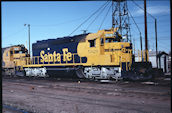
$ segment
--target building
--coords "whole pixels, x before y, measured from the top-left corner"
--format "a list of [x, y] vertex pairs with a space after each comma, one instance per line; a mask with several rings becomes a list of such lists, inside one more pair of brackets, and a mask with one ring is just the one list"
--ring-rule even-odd
[[169, 53], [168, 62], [168, 72], [171, 73], [171, 52]]
[[[159, 69], [163, 69], [163, 72], [166, 73], [171, 72], [171, 56], [165, 52], [163, 51], [158, 51], [158, 56], [157, 54], [158, 60], [158, 67]], [[156, 51], [149, 51], [149, 59], [148, 60], [152, 63], [152, 67], [155, 68], [157, 68], [156, 57]], [[136, 62], [140, 62], [141, 60], [141, 52], [139, 51], [137, 51], [135, 55], [135, 60]], [[142, 59], [144, 59], [144, 54], [143, 57]]]

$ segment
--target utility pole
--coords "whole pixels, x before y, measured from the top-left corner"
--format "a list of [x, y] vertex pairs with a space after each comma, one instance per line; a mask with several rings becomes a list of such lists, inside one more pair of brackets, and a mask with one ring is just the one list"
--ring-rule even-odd
[[29, 43], [29, 56], [30, 54], [30, 24], [28, 24], [28, 31]]
[[[157, 40], [157, 19], [149, 13], [146, 11], [146, 0], [144, 0], [144, 9], [143, 8], [139, 7], [140, 8], [143, 10], [144, 10], [145, 21], [145, 47], [146, 51], [147, 51], [148, 50], [147, 45], [147, 19], [146, 15], [147, 17], [146, 13], [148, 13], [155, 21], [155, 34], [156, 48], [156, 55], [157, 59], [156, 57], [157, 69], [158, 67], [158, 57], [157, 56], [158, 52], [157, 45], [158, 47]], [[148, 56], [147, 52], [146, 52], [145, 53], [146, 57], [148, 57]], [[138, 6], [135, 2], [134, 3]], [[146, 59], [147, 62], [147, 58]], [[171, 5], [171, 4], [170, 3], [170, 5]]]
[[135, 38], [133, 39], [134, 47], [134, 57], [135, 55], [135, 50], [136, 52], [135, 47]]
[[146, 0], [144, 0], [144, 14], [145, 28], [145, 54], [146, 62], [148, 62], [148, 47], [147, 34], [147, 17], [146, 4]]
[[141, 31], [140, 34], [140, 39], [141, 51], [141, 61], [143, 61], [143, 57], [142, 46], [142, 40]]
[[157, 69], [158, 67], [158, 59], [157, 54], [158, 56], [157, 43], [157, 20], [155, 18], [155, 35], [156, 47], [156, 59]]
[[114, 24], [113, 26], [114, 22], [114, 16], [113, 18], [114, 14], [113, 15], [114, 11], [114, 1], [112, 0], [112, 28], [114, 28]]
[[30, 24], [24, 24], [24, 26], [28, 25], [28, 34], [29, 46], [29, 56], [30, 54]]
[[26, 43], [25, 47], [27, 48], [27, 40]]

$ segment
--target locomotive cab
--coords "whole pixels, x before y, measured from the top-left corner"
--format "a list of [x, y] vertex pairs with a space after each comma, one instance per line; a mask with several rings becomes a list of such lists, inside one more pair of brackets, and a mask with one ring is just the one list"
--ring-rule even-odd
[[[111, 77], [115, 78], [119, 78], [120, 76], [121, 70], [129, 70], [132, 63], [132, 44], [128, 42], [124, 39], [122, 37], [117, 31], [117, 29], [111, 28], [113, 29], [105, 30], [101, 30], [96, 33], [92, 33], [88, 35], [85, 39], [85, 41], [80, 41], [77, 48], [77, 52], [79, 56], [88, 58], [87, 59], [87, 63], [83, 64], [85, 66], [84, 71], [87, 79], [88, 78], [93, 78], [108, 79]], [[99, 70], [100, 71], [95, 71], [95, 70]]]
[[122, 62], [131, 62], [132, 52], [132, 44], [128, 42], [127, 43], [117, 31], [116, 33], [117, 29], [113, 29], [107, 30], [101, 30], [96, 33], [89, 34], [86, 38], [85, 42], [81, 41], [80, 42], [78, 45], [77, 51], [79, 55], [79, 56], [86, 57], [87, 57], [87, 64], [90, 65], [118, 65], [119, 67], [121, 61]]

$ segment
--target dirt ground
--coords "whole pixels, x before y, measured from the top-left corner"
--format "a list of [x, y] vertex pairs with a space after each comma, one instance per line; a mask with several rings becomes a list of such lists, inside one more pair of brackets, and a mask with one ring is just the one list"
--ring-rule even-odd
[[[74, 81], [63, 81], [59, 80], [55, 81], [47, 80], [43, 80], [11, 79], [3, 79], [2, 83], [3, 89], [2, 93], [3, 99], [3, 104], [14, 107], [19, 109], [23, 109], [28, 112], [43, 113], [170, 113], [171, 100], [171, 96], [170, 85], [165, 85], [153, 84], [155, 85], [137, 83], [127, 82], [120, 82], [108, 84], [109, 83], [103, 84], [95, 82], [88, 82], [80, 81], [82, 82]], [[4, 113], [16, 113], [16, 111], [13, 112], [5, 108], [3, 108]]]

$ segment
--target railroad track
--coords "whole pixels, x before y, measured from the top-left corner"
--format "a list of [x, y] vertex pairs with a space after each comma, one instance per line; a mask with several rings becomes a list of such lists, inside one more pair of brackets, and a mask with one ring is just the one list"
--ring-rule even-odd
[[[37, 97], [46, 98], [50, 98], [54, 100], [70, 101], [74, 101], [78, 103], [80, 103], [92, 105], [96, 105], [102, 107], [100, 106], [105, 107], [116, 108], [128, 110], [131, 111], [129, 110], [140, 112], [146, 112], [143, 109], [145, 108], [141, 105], [139, 106], [135, 103], [134, 105], [134, 103], [130, 104], [126, 103], [120, 103], [119, 101], [117, 105], [117, 102], [113, 100], [97, 99], [90, 98], [85, 96], [86, 97], [82, 96], [77, 96], [77, 97], [72, 95], [68, 95], [64, 94], [60, 95], [56, 95], [51, 91], [52, 92], [46, 91], [48, 92], [42, 91], [35, 91], [33, 90], [31, 91], [26, 88], [24, 88], [21, 90], [20, 86], [19, 87], [15, 87], [15, 89], [13, 89], [18, 91], [16, 92], [22, 94], [24, 92], [28, 95], [34, 95], [35, 99]], [[158, 107], [155, 105], [151, 105], [151, 107], [155, 109], [156, 108]], [[13, 87], [13, 84], [10, 85], [12, 86], [6, 86], [9, 87]], [[25, 85], [29, 86], [28, 85], [27, 82]], [[136, 106], [137, 105], [137, 107], [133, 107], [131, 106]], [[14, 83], [16, 85], [20, 85], [18, 84]], [[40, 88], [44, 88], [46, 87], [42, 87]], [[48, 87], [47, 90], [49, 89], [50, 90]], [[121, 106], [122, 105], [124, 106]], [[125, 106], [127, 107], [124, 107]]]
[[[128, 88], [124, 87], [125, 88], [117, 87], [112, 87], [115, 85], [119, 86], [117, 82], [117, 84], [106, 84], [106, 85], [91, 81], [82, 81], [78, 83], [76, 82], [79, 80], [75, 79], [75, 80], [65, 79], [65, 82], [67, 81], [68, 82], [72, 84], [61, 84], [62, 81], [51, 79], [36, 79], [36, 82], [35, 79], [27, 79], [21, 78], [19, 79], [3, 79], [6, 81], [11, 83], [15, 85], [28, 86], [38, 88], [50, 88], [59, 90], [79, 92], [83, 92], [95, 94], [111, 95], [128, 94], [131, 96], [135, 94], [145, 95], [150, 96], [160, 96], [165, 95], [169, 96], [170, 95], [169, 92], [157, 92], [140, 90], [132, 88]], [[79, 85], [82, 83], [84, 83], [84, 85]], [[49, 80], [53, 80], [54, 81], [49, 81]], [[59, 83], [58, 83], [56, 82], [60, 82], [60, 85]], [[123, 85], [125, 84], [121, 84], [119, 85]]]
[[[12, 78], [14, 79], [8, 78], [3, 78], [3, 95], [5, 96], [7, 94], [11, 96], [7, 96], [4, 102], [7, 106], [8, 105], [24, 109], [27, 111], [33, 111], [37, 113], [42, 113], [41, 108], [37, 107], [37, 102], [39, 102], [39, 104], [48, 100], [51, 102], [51, 107], [55, 102], [61, 103], [65, 102], [66, 103], [74, 103], [79, 106], [80, 104], [84, 106], [86, 105], [93, 106], [103, 107], [109, 109], [113, 109], [115, 108], [128, 111], [145, 112], [146, 112], [146, 108], [150, 110], [153, 109], [157, 109], [165, 110], [169, 108], [165, 106], [163, 106], [163, 107], [157, 104], [152, 104], [152, 101], [159, 102], [165, 101], [169, 100], [170, 96], [165, 94], [160, 94], [153, 92], [143, 92], [135, 90], [124, 90], [125, 88], [121, 89], [120, 87], [115, 87], [116, 85], [121, 86], [117, 84], [102, 84], [95, 82], [85, 82], [77, 83], [74, 79], [74, 81], [70, 80], [67, 82], [55, 80], [51, 81], [42, 79], [37, 80], [33, 79], [26, 79], [20, 78], [22, 79]], [[13, 94], [17, 96], [15, 100], [11, 100], [7, 97], [14, 98]], [[149, 103], [143, 104], [142, 103], [145, 99], [149, 100]], [[30, 106], [31, 104], [31, 99], [35, 100], [33, 101], [32, 102], [32, 106]], [[49, 109], [48, 108], [49, 112], [54, 112]], [[127, 100], [128, 101], [122, 101], [121, 99]], [[129, 98], [133, 101], [128, 100]], [[123, 86], [125, 86], [124, 83]]]

